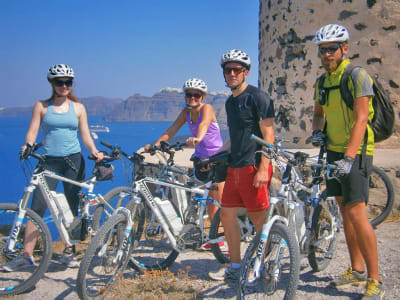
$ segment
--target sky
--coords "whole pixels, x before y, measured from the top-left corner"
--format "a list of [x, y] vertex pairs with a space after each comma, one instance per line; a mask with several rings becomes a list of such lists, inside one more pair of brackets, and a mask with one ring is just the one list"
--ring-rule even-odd
[[247, 82], [257, 86], [258, 74], [258, 20], [259, 0], [172, 0], [166, 1], [144, 0], [140, 1], [71, 0], [66, 1], [42, 0], [0, 0], [0, 107], [21, 106], [31, 106], [37, 100], [47, 99], [52, 92], [46, 77], [48, 68], [55, 64], [64, 63], [71, 66], [75, 71], [74, 93], [79, 98], [98, 96], [125, 99], [137, 93], [147, 96], [151, 96], [166, 87], [181, 88], [186, 79], [194, 77], [203, 79], [207, 83], [209, 91], [227, 91], [219, 64], [222, 53], [232, 49], [241, 49], [249, 54], [253, 65]]

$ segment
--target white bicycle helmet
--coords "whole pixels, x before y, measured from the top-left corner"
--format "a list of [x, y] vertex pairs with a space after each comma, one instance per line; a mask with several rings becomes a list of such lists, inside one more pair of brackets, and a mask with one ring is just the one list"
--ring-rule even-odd
[[47, 76], [48, 79], [50, 80], [54, 78], [65, 77], [69, 77], [74, 78], [74, 72], [72, 68], [65, 64], [58, 64], [49, 68]]
[[205, 94], [207, 94], [207, 87], [206, 83], [202, 80], [197, 78], [191, 78], [186, 81], [185, 82], [183, 86], [183, 91], [185, 91], [189, 89], [193, 89], [198, 90], [204, 93]]
[[251, 65], [250, 57], [245, 52], [241, 50], [234, 49], [229, 51], [222, 55], [220, 64], [221, 64], [222, 69], [227, 63], [234, 62], [238, 63], [249, 69], [250, 69]]
[[349, 32], [344, 26], [336, 24], [329, 24], [322, 27], [317, 31], [314, 42], [319, 45], [323, 43], [334, 42], [344, 42], [348, 40], [349, 40]]

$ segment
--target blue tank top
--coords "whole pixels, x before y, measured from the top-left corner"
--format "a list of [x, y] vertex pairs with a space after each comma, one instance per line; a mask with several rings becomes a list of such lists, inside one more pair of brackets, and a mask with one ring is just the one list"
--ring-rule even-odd
[[79, 121], [75, 111], [72, 101], [69, 100], [69, 110], [64, 113], [56, 113], [50, 100], [47, 111], [42, 120], [42, 129], [45, 141], [44, 148], [44, 154], [49, 156], [62, 157], [77, 153], [81, 151], [81, 149], [78, 137]]

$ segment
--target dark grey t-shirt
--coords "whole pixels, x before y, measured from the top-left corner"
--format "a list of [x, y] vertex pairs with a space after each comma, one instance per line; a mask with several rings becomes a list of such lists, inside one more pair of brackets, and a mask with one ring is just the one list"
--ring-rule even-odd
[[255, 151], [256, 151], [262, 148], [254, 140], [250, 140], [250, 136], [253, 134], [262, 138], [261, 131], [259, 127], [259, 121], [262, 120], [275, 117], [274, 107], [273, 102], [267, 94], [254, 86], [248, 85], [244, 92], [237, 97], [230, 96], [227, 100], [225, 104], [227, 115], [227, 119], [231, 143], [231, 158], [230, 167], [234, 168], [238, 168], [259, 163], [261, 159], [260, 155], [255, 156]]

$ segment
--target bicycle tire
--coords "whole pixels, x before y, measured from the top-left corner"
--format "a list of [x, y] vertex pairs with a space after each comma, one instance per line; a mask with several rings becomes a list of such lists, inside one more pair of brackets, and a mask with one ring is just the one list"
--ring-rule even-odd
[[[130, 202], [131, 198], [130, 196], [132, 191], [131, 187], [123, 186], [114, 188], [107, 192], [104, 196], [104, 200], [114, 207], [114, 210], [122, 206], [126, 206]], [[96, 208], [93, 214], [92, 219], [92, 228], [94, 232], [97, 232], [101, 226], [106, 220], [106, 215], [104, 212], [106, 208], [108, 212], [111, 216], [112, 214], [111, 209], [100, 203]], [[124, 198], [129, 197], [126, 199]]]
[[[222, 242], [216, 243], [211, 244], [211, 250], [213, 254], [219, 263], [225, 264], [230, 262], [229, 253], [229, 249], [227, 243], [224, 238]], [[214, 216], [212, 220], [211, 225], [209, 232], [209, 236], [210, 240], [219, 238], [224, 237], [224, 231], [220, 217], [220, 209], [218, 209]], [[248, 243], [247, 241], [251, 238], [245, 239], [247, 238], [242, 238], [241, 246], [241, 253], [244, 253]], [[242, 217], [238, 217], [238, 222], [243, 224], [246, 222]], [[253, 231], [250, 233], [246, 231], [244, 234], [248, 235], [254, 232], [254, 226], [249, 230]], [[247, 218], [247, 216], [244, 217]]]
[[[310, 245], [308, 256], [308, 260], [313, 272], [321, 271], [326, 269], [333, 258], [336, 250], [337, 244], [337, 235], [338, 231], [333, 232], [333, 238], [320, 244], [315, 247]], [[322, 238], [331, 235], [331, 224], [329, 221], [329, 219], [323, 209], [322, 205], [318, 205], [315, 209], [312, 218], [311, 239], [311, 243]], [[335, 199], [332, 197], [331, 214], [339, 219], [339, 215], [340, 213], [338, 205]], [[320, 197], [326, 197], [326, 192], [325, 194]], [[328, 200], [322, 200], [325, 201], [330, 201]]]
[[23, 227], [21, 228], [17, 237], [17, 250], [11, 253], [7, 248], [7, 239], [18, 210], [18, 204], [4, 203], [0, 205], [0, 296], [9, 296], [19, 294], [32, 288], [42, 277], [47, 270], [52, 254], [52, 242], [50, 233], [48, 228], [40, 216], [30, 209], [26, 209], [25, 219], [31, 221], [37, 228], [39, 232], [39, 236], [35, 246], [33, 256], [37, 267], [30, 266], [23, 268], [24, 273], [20, 269], [13, 272], [2, 272], [3, 266], [14, 259], [21, 254], [24, 247], [24, 229], [27, 221], [23, 221]]
[[[154, 229], [150, 229], [151, 222], [150, 221], [152, 212], [143, 200], [142, 204], [135, 217], [137, 221], [137, 226], [135, 231], [134, 246], [129, 263], [129, 266], [140, 272], [155, 270], [164, 270], [173, 264], [180, 253], [173, 248], [163, 231], [154, 231]], [[159, 225], [158, 221], [155, 221], [155, 224]]]
[[[258, 248], [261, 236], [261, 231], [258, 232], [250, 243], [242, 260], [240, 272], [240, 276], [237, 288], [237, 299], [241, 300], [246, 299], [246, 295], [249, 290], [254, 288], [250, 297], [254, 298], [254, 292], [260, 293], [264, 298], [266, 294], [270, 296], [274, 293], [274, 299], [286, 299], [284, 300], [294, 299], [296, 295], [296, 291], [299, 279], [300, 267], [300, 254], [297, 242], [293, 232], [286, 225], [275, 223], [270, 230], [268, 238], [266, 254], [263, 264], [262, 278], [255, 282], [256, 283], [251, 289], [248, 282], [252, 275], [251, 271], [254, 266], [254, 257], [257, 253]], [[257, 283], [261, 283], [261, 289]]]
[[81, 262], [77, 278], [77, 293], [81, 299], [99, 299], [104, 297], [104, 295], [112, 286], [122, 274], [126, 268], [133, 247], [132, 238], [134, 231], [131, 232], [130, 238], [130, 242], [126, 243], [123, 250], [124, 252], [122, 256], [118, 261], [114, 261], [115, 257], [120, 245], [123, 241], [122, 236], [127, 222], [125, 214], [119, 213], [110, 217], [99, 230], [89, 245]]
[[385, 220], [389, 215], [392, 211], [395, 199], [393, 184], [391, 180], [385, 172], [385, 171], [373, 165], [369, 181], [369, 199], [367, 203], [367, 212], [371, 225], [375, 228]]

